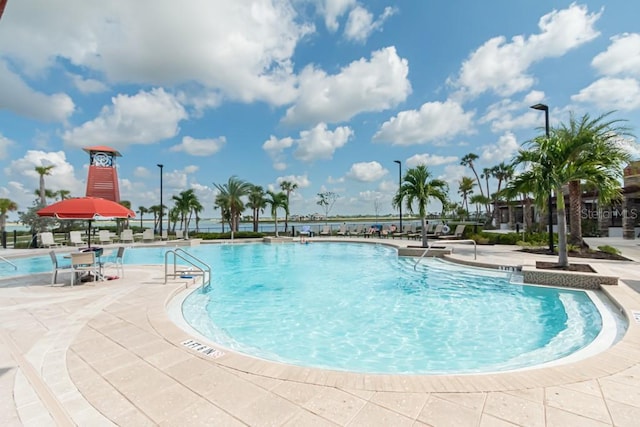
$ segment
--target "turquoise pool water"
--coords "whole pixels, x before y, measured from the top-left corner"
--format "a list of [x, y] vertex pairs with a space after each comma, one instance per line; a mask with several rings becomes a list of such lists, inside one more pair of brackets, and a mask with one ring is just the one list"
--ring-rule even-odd
[[[266, 245], [259, 244], [211, 245], [189, 248], [190, 252], [212, 266], [212, 285], [207, 292], [194, 292], [186, 298], [182, 306], [183, 318], [199, 333], [224, 347], [262, 358], [304, 366], [373, 373], [465, 373], [509, 370], [535, 365], [562, 358], [588, 346], [602, 329], [602, 317], [588, 295], [581, 291], [509, 284], [509, 272], [467, 268], [434, 259], [424, 259], [414, 271], [414, 259], [398, 257], [394, 249], [380, 245], [345, 243], [314, 243], [310, 244]], [[125, 252], [125, 264], [163, 264], [166, 248], [132, 248]], [[25, 259], [13, 259], [22, 274], [51, 271], [51, 263], [47, 255]]]

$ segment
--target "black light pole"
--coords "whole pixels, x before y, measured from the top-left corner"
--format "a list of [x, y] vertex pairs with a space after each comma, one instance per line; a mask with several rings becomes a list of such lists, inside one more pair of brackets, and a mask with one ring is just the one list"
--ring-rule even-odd
[[[548, 198], [548, 207], [549, 239], [549, 254], [554, 254], [553, 229], [552, 200], [552, 190], [550, 187]], [[535, 104], [530, 108], [546, 112], [545, 113], [545, 131], [546, 137], [548, 140], [550, 136], [549, 125], [549, 109], [548, 105], [542, 104]]]
[[162, 240], [163, 222], [163, 164], [157, 164], [157, 165], [160, 169], [160, 203], [159, 224], [159, 231], [160, 237]]
[[[394, 160], [394, 163], [397, 163], [399, 168], [399, 192], [400, 192], [402, 184], [402, 164], [400, 160]], [[402, 201], [400, 201], [399, 206], [399, 233], [403, 233], [402, 218]]]

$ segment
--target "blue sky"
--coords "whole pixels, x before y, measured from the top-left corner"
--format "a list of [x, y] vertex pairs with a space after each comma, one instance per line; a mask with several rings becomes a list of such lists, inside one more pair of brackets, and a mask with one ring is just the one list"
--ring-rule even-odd
[[[451, 198], [456, 201], [459, 179], [473, 174], [459, 162], [470, 151], [479, 155], [478, 170], [510, 160], [522, 143], [541, 132], [545, 115], [528, 107], [539, 102], [550, 105], [551, 124], [567, 121], [570, 113], [598, 115], [611, 110], [637, 132], [640, 112], [640, 3], [633, 1], [570, 1], [454, 0], [449, 1], [265, 0], [140, 0], [133, 2], [98, 0], [66, 0], [62, 3], [43, 0], [9, 0], [0, 26], [0, 196], [16, 201], [21, 211], [31, 206], [38, 183], [35, 165], [55, 165], [46, 181], [47, 189], [69, 189], [75, 197], [84, 195], [89, 158], [81, 147], [107, 144], [123, 153], [118, 160], [121, 199], [131, 201], [134, 210], [159, 203], [159, 163], [164, 164], [164, 200], [193, 187], [205, 208], [204, 217], [220, 216], [213, 208], [215, 186], [233, 176], [275, 190], [283, 179], [299, 184], [291, 199], [291, 214], [320, 213], [316, 193], [330, 190], [340, 196], [330, 214], [373, 214], [377, 204], [381, 215], [393, 212], [390, 201], [398, 186], [398, 159], [405, 169], [424, 162], [435, 176], [449, 181]], [[440, 205], [432, 203], [428, 210], [437, 211]]]

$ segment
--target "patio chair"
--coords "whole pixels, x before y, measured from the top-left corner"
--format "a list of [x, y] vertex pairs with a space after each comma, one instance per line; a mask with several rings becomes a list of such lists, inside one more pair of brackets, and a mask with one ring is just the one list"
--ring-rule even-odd
[[355, 236], [360, 236], [364, 233], [362, 224], [358, 224], [353, 227], [350, 233], [350, 235]]
[[434, 230], [433, 233], [427, 233], [427, 237], [430, 238], [437, 238], [443, 234], [443, 232], [444, 224], [442, 223], [436, 225]]
[[71, 231], [70, 233], [69, 242], [71, 245], [78, 246], [82, 246], [86, 244], [82, 237], [82, 232], [80, 231]]
[[71, 286], [73, 287], [77, 278], [79, 278], [85, 274], [91, 274], [95, 280], [104, 280], [100, 270], [100, 266], [96, 259], [96, 253], [93, 251], [83, 252], [71, 253], [71, 267], [72, 271], [71, 282]]
[[129, 229], [126, 229], [121, 232], [120, 237], [120, 242], [125, 243], [133, 243], [134, 241], [133, 230]]
[[108, 258], [106, 260], [103, 266], [105, 268], [114, 268], [117, 276], [121, 278], [124, 277], [124, 270], [123, 259], [125, 250], [125, 246], [119, 246], [115, 254]]
[[68, 263], [63, 264], [59, 263], [56, 253], [53, 250], [49, 252], [52, 261], [53, 267], [52, 280], [51, 284], [53, 285], [57, 282], [57, 278], [58, 272], [71, 272], [71, 268], [72, 268], [71, 264], [66, 264]]
[[99, 230], [98, 240], [100, 244], [111, 244], [112, 241], [111, 238], [109, 230]]
[[324, 226], [323, 226], [319, 234], [321, 236], [330, 236], [331, 234], [331, 230], [330, 226], [326, 225]]
[[41, 243], [43, 247], [47, 248], [58, 247], [62, 246], [61, 244], [56, 242], [55, 240], [52, 232], [41, 232], [40, 235]]
[[346, 224], [342, 224], [336, 234], [340, 236], [347, 236], [349, 233]]
[[314, 236], [313, 235], [313, 231], [312, 233], [311, 228], [309, 225], [304, 225], [300, 228], [302, 229], [298, 232], [299, 236], [310, 237]]
[[183, 230], [177, 230], [175, 231], [176, 239], [183, 239]]

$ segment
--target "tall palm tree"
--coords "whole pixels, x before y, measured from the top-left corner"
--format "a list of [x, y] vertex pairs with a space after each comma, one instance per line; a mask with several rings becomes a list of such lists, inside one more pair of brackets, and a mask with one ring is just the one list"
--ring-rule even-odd
[[279, 208], [283, 208], [285, 211], [285, 216], [289, 211], [286, 193], [282, 192], [276, 193], [270, 190], [266, 191], [267, 196], [265, 200], [266, 200], [266, 204], [271, 206], [271, 214], [274, 219], [275, 225], [275, 237], [279, 237], [278, 229], [277, 210]]
[[[291, 192], [293, 192], [298, 188], [298, 184], [288, 181], [285, 180], [280, 183], [280, 189], [286, 193], [287, 201], [287, 206], [290, 206], [290, 196]], [[284, 232], [287, 233], [288, 227], [288, 208], [287, 211], [285, 215], [285, 223]]]
[[45, 207], [46, 203], [46, 192], [44, 175], [51, 175], [51, 171], [56, 165], [48, 165], [46, 166], [36, 166], [35, 169], [39, 176], [39, 189], [40, 205]]
[[252, 209], [253, 227], [253, 232], [258, 232], [259, 228], [259, 218], [260, 212], [264, 212], [264, 210], [267, 204], [265, 197], [265, 191], [261, 186], [253, 185], [248, 195], [247, 207]]
[[140, 227], [143, 228], [143, 215], [150, 212], [147, 208], [143, 206], [139, 206], [137, 211], [140, 215]]
[[[242, 198], [248, 195], [252, 186], [251, 184], [232, 176], [226, 184], [214, 184], [219, 192], [220, 199], [228, 210], [230, 221], [231, 231], [233, 232], [238, 231], [240, 217], [245, 208], [244, 202]], [[219, 200], [217, 196], [215, 200]]]
[[398, 208], [404, 202], [408, 212], [415, 214], [416, 209], [421, 220], [422, 232], [422, 247], [428, 247], [426, 218], [428, 201], [433, 198], [439, 200], [444, 206], [447, 201], [448, 184], [444, 181], [439, 179], [432, 179], [432, 175], [424, 164], [416, 167], [408, 169], [404, 176], [400, 187], [393, 200], [393, 207]]
[[473, 179], [474, 178], [463, 176], [459, 181], [459, 187], [458, 192], [462, 197], [462, 203], [464, 208], [469, 212], [468, 200], [469, 196], [473, 193], [473, 189], [476, 184]]
[[[120, 218], [116, 220], [116, 228], [119, 234], [124, 228], [129, 228], [129, 218]], [[118, 203], [123, 206], [129, 209], [131, 209], [131, 202], [127, 200], [122, 200]]]
[[480, 195], [484, 195], [480, 179], [477, 172], [476, 173], [475, 167], [473, 162], [479, 158], [477, 154], [473, 153], [468, 153], [468, 154], [464, 156], [461, 160], [460, 164], [464, 166], [466, 166], [470, 168], [474, 174], [476, 178], [476, 181], [480, 190]]
[[0, 232], [5, 232], [6, 225], [6, 221], [7, 213], [12, 212], [17, 210], [17, 204], [13, 201], [9, 199], [5, 198], [0, 198]]
[[599, 201], [605, 204], [621, 196], [620, 184], [623, 174], [623, 163], [605, 160], [609, 156], [618, 161], [629, 161], [629, 154], [614, 140], [600, 140], [596, 143], [593, 139], [586, 138], [578, 139], [565, 138], [563, 128], [553, 129], [550, 133], [550, 138], [539, 137], [525, 143], [529, 149], [520, 149], [515, 161], [518, 164], [530, 165], [530, 169], [524, 172], [512, 181], [512, 188], [532, 189], [532, 182], [537, 182], [533, 189], [534, 195], [539, 195], [539, 190], [544, 190], [544, 194], [548, 194], [549, 190], [554, 190], [556, 195], [558, 231], [558, 248], [559, 254], [558, 265], [563, 268], [568, 267], [568, 260], [565, 205], [562, 187], [573, 181], [592, 182], [599, 190]]
[[[619, 168], [629, 161], [629, 155], [619, 143], [620, 139], [631, 135], [628, 127], [621, 125], [624, 120], [608, 119], [613, 112], [609, 112], [592, 119], [587, 113], [578, 119], [571, 113], [568, 125], [560, 124], [556, 131], [558, 138], [562, 139], [567, 146], [576, 148], [569, 155], [568, 161], [592, 164], [599, 164], [602, 169]], [[570, 244], [583, 247], [581, 220], [582, 200], [581, 179], [575, 179], [568, 182], [569, 194], [569, 200]], [[602, 189], [598, 188], [598, 193]]]
[[[497, 224], [498, 221], [498, 204], [502, 188], [502, 184], [506, 182], [513, 177], [514, 171], [513, 165], [502, 162], [491, 169], [494, 177], [498, 180], [497, 190], [494, 196], [494, 204], [493, 217]], [[512, 210], [513, 209], [509, 208], [510, 216], [512, 215]]]
[[71, 194], [72, 193], [68, 190], [61, 189], [57, 191], [57, 196], [61, 197], [60, 198], [60, 200], [64, 200], [69, 198]]

